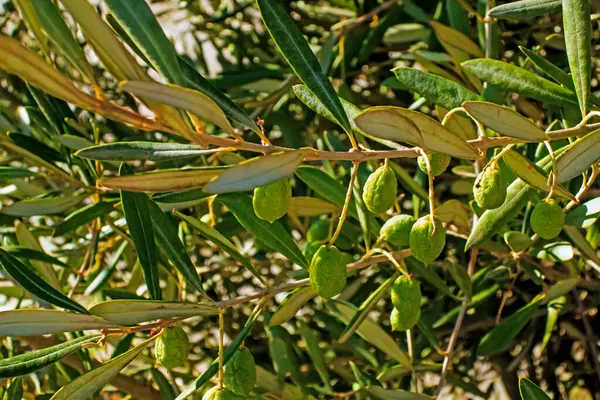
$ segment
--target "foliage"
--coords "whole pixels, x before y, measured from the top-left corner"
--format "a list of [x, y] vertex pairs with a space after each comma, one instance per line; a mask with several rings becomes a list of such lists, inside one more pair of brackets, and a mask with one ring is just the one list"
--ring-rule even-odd
[[589, 398], [600, 393], [600, 366], [594, 322], [599, 301], [600, 202], [595, 181], [600, 171], [600, 129], [594, 52], [598, 25], [588, 0], [522, 0], [496, 5], [494, 0], [323, 0], [316, 2], [269, 0], [154, 1], [134, 0], [4, 0], [0, 5], [0, 182], [0, 295], [0, 396], [5, 399], [184, 398], [338, 398], [405, 399], [510, 397], [534, 400], [552, 397]]

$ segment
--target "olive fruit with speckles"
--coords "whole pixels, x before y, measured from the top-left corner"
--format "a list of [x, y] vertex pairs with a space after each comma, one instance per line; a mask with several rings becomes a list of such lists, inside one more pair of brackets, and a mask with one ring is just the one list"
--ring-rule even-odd
[[170, 369], [183, 366], [188, 357], [189, 347], [189, 340], [185, 331], [180, 327], [168, 327], [164, 334], [158, 338], [155, 344], [155, 357], [165, 368]]
[[334, 246], [328, 247], [324, 244], [318, 250], [313, 257], [309, 269], [310, 284], [316, 294], [327, 300], [341, 292], [344, 288], [346, 284], [346, 264], [347, 258]]
[[[436, 177], [442, 174], [446, 170], [449, 165], [452, 157], [446, 154], [437, 153], [433, 153], [428, 155], [431, 168], [432, 176]], [[427, 164], [423, 155], [418, 158], [418, 165], [421, 170], [427, 175]]]
[[416, 219], [410, 215], [404, 214], [394, 216], [387, 221], [385, 223], [380, 230], [380, 237], [384, 240], [393, 245], [400, 247], [408, 247], [411, 230], [416, 221]]
[[287, 179], [284, 179], [259, 187], [254, 190], [253, 203], [253, 207], [256, 215], [261, 219], [271, 222], [271, 223], [285, 215], [290, 207], [292, 195], [292, 189]]
[[374, 214], [382, 214], [394, 205], [397, 195], [397, 180], [395, 174], [391, 168], [386, 166], [382, 166], [372, 173], [368, 178], [363, 189], [363, 200], [367, 208]]
[[531, 227], [535, 233], [537, 233], [542, 239], [552, 239], [559, 235], [564, 226], [565, 215], [562, 209], [553, 199], [548, 202], [541, 202], [536, 205], [531, 215], [530, 220]]
[[473, 187], [473, 193], [477, 205], [483, 209], [494, 209], [500, 207], [506, 199], [507, 193], [507, 182], [499, 168], [492, 166], [483, 171]]
[[429, 215], [422, 217], [413, 225], [410, 234], [409, 243], [412, 254], [415, 258], [424, 263], [427, 264], [435, 260], [442, 252], [445, 246], [446, 238], [446, 233], [441, 223], [437, 218], [435, 221], [435, 229], [430, 217], [432, 216]]

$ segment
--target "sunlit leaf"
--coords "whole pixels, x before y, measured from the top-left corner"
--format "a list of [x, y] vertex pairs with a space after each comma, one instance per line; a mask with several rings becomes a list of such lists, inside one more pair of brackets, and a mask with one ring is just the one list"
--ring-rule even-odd
[[90, 315], [55, 310], [27, 309], [20, 309], [0, 312], [0, 336], [23, 336], [49, 334], [64, 332], [107, 329], [121, 327], [118, 324]]
[[112, 189], [142, 192], [164, 192], [195, 188], [203, 186], [224, 171], [224, 168], [202, 167], [179, 170], [162, 170], [128, 176], [104, 178], [97, 181], [101, 185]]
[[212, 315], [218, 312], [217, 308], [206, 302], [193, 303], [137, 300], [112, 300], [99, 303], [91, 307], [88, 311], [93, 315], [98, 316], [106, 320], [122, 325], [133, 325], [141, 322], [179, 317], [189, 317], [207, 315]]
[[208, 193], [222, 193], [243, 191], [247, 191], [285, 178], [293, 174], [295, 170], [305, 157], [306, 153], [301, 151], [296, 151], [258, 157], [240, 163], [228, 169], [222, 173], [215, 179], [204, 186], [203, 190]]
[[555, 12], [561, 9], [562, 4], [562, 0], [521, 0], [519, 1], [514, 1], [496, 6], [489, 11], [489, 15], [495, 18], [509, 19], [526, 18], [530, 18]]
[[544, 132], [532, 122], [515, 111], [507, 107], [487, 102], [480, 102], [468, 101], [462, 104], [462, 107], [466, 109], [469, 114], [484, 125], [500, 134], [511, 137], [532, 141], [547, 140], [548, 138]]
[[594, 224], [600, 216], [600, 198], [595, 198], [578, 206], [566, 214], [565, 219], [565, 224], [574, 226], [580, 228], [587, 228]]
[[600, 158], [600, 130], [596, 130], [575, 141], [562, 153], [556, 158], [557, 179], [559, 183], [566, 182], [571, 179], [582, 173], [589, 168]]
[[288, 210], [288, 213], [301, 217], [310, 217], [333, 213], [339, 210], [339, 207], [326, 201], [317, 198], [301, 196], [296, 197], [292, 197], [290, 206]]
[[269, 322], [269, 327], [280, 325], [292, 319], [303, 306], [316, 295], [313, 289], [309, 286], [305, 286], [296, 289], [288, 294], [273, 314]]
[[28, 216], [45, 215], [58, 214], [68, 210], [85, 199], [89, 195], [80, 195], [76, 196], [70, 196], [33, 199], [28, 199], [17, 202], [5, 207], [0, 210], [1, 213], [8, 215], [25, 217]]
[[133, 141], [131, 142], [117, 142], [88, 147], [79, 150], [75, 155], [79, 157], [97, 160], [128, 161], [140, 160], [159, 161], [198, 156], [215, 153], [217, 149], [203, 149], [195, 145], [171, 143], [141, 142]]

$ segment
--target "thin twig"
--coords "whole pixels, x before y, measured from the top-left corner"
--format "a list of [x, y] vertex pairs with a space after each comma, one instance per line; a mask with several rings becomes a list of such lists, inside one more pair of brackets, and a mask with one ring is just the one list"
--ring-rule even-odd
[[354, 162], [348, 187], [345, 200], [342, 211], [340, 215], [337, 227], [333, 235], [329, 241], [328, 246], [332, 246], [335, 242], [340, 234], [345, 220], [347, 216], [350, 202], [351, 202], [354, 185], [356, 178], [358, 170], [359, 164], [358, 162]]

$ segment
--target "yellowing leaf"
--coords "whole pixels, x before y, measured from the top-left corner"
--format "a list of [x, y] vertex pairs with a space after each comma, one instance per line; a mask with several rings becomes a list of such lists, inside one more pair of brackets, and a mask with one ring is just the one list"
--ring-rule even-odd
[[19, 201], [1, 209], [0, 212], [3, 214], [15, 216], [25, 216], [47, 215], [61, 213], [69, 209], [84, 200], [89, 195], [86, 195], [45, 198], [36, 198]]
[[[509, 150], [504, 154], [503, 159], [518, 177], [528, 184], [541, 191], [549, 193], [552, 186], [548, 185], [548, 179], [542, 169], [536, 166], [525, 157], [513, 150]], [[575, 199], [574, 195], [562, 186], [556, 185], [555, 196], [562, 199], [567, 199], [571, 200]]]
[[469, 215], [469, 207], [465, 204], [455, 199], [451, 199], [439, 206], [436, 210], [436, 215], [443, 223], [451, 223], [455, 225], [461, 233], [465, 233], [470, 230], [471, 222]]
[[386, 139], [405, 142], [425, 149], [429, 151], [447, 154], [458, 158], [471, 159], [476, 159], [480, 157], [479, 153], [462, 138], [449, 130], [433, 119], [421, 113], [398, 107], [381, 106], [369, 108], [355, 118], [355, 122], [359, 128], [374, 136]]
[[70, 80], [45, 61], [43, 58], [29, 50], [17, 41], [7, 36], [0, 35], [0, 69], [17, 76], [34, 86], [54, 96], [62, 99], [79, 107], [88, 109], [93, 108], [98, 104], [98, 100], [75, 87]]
[[[455, 112], [448, 118], [444, 126], [449, 130], [459, 136], [465, 140], [470, 140], [477, 139], [478, 135], [476, 126], [474, 124], [466, 114], [461, 112]], [[445, 117], [448, 112], [448, 110], [442, 107], [436, 106], [436, 113], [441, 121]]]
[[196, 168], [185, 170], [164, 170], [131, 176], [123, 176], [107, 178], [99, 180], [99, 184], [112, 189], [132, 191], [155, 192], [163, 192], [195, 188], [202, 186], [209, 181], [223, 172], [225, 169], [217, 168]]
[[487, 102], [471, 101], [467, 101], [462, 105], [472, 117], [486, 126], [503, 135], [526, 140], [545, 140], [549, 137], [542, 130], [531, 121], [510, 108]]
[[331, 203], [318, 198], [301, 196], [297, 197], [293, 197], [287, 213], [293, 214], [299, 217], [310, 217], [333, 213], [339, 209], [338, 207]]
[[297, 167], [302, 161], [307, 153], [301, 150], [257, 157], [240, 163], [233, 167], [228, 169], [204, 187], [204, 191], [208, 193], [222, 193], [243, 191], [247, 191], [282, 179], [294, 173]]
[[431, 21], [431, 25], [435, 32], [438, 39], [446, 49], [450, 46], [460, 50], [476, 58], [483, 58], [484, 55], [479, 46], [467, 36], [460, 32], [452, 28], [434, 21]]
[[120, 87], [136, 96], [169, 105], [176, 108], [188, 111], [196, 115], [201, 119], [212, 123], [218, 126], [231, 135], [234, 135], [234, 129], [219, 106], [207, 96], [198, 91], [174, 85], [166, 85], [149, 81], [126, 81], [120, 83]]

